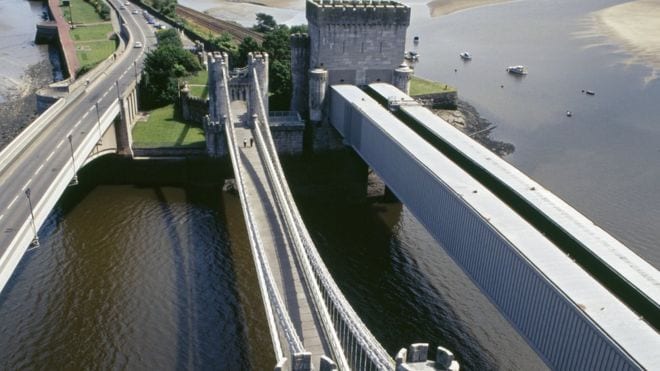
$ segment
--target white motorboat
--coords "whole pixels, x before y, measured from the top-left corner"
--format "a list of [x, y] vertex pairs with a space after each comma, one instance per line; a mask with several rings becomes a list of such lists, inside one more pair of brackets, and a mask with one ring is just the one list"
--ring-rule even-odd
[[458, 55], [464, 60], [471, 60], [472, 58], [471, 54], [469, 52], [465, 51], [463, 52], [462, 52]]
[[518, 66], [508, 66], [506, 69], [506, 71], [510, 73], [524, 75], [528, 74], [528, 71], [526, 66], [520, 65], [516, 65]]

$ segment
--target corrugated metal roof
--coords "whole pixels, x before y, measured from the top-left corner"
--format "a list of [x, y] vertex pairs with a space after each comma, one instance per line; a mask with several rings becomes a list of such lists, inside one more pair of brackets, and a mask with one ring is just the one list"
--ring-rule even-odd
[[[505, 238], [535, 267], [617, 343], [636, 360], [649, 369], [660, 369], [660, 335], [567, 256], [549, 240], [491, 192], [358, 88], [346, 85], [335, 85], [331, 88], [351, 102], [392, 138], [399, 142], [403, 149], [410, 153], [436, 176], [439, 182], [445, 183]], [[549, 217], [558, 217], [562, 223], [579, 223], [578, 230], [585, 234], [588, 243], [593, 243], [590, 239], [594, 234], [627, 250], [611, 256], [617, 259], [628, 256], [644, 274], [635, 270], [652, 290], [657, 287], [652, 283], [658, 276], [657, 271], [575, 210], [513, 167], [423, 107], [405, 106], [403, 108], [412, 115], [426, 121], [428, 126], [441, 127], [438, 131], [447, 139], [459, 143], [464, 152], [480, 160], [500, 177], [515, 187], [549, 213]], [[410, 98], [389, 84], [371, 84], [372, 88], [384, 97]]]

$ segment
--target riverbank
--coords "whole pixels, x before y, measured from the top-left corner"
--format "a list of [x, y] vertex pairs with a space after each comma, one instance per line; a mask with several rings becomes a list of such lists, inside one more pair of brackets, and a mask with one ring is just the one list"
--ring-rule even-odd
[[478, 7], [491, 5], [513, 1], [511, 0], [432, 0], [427, 5], [430, 11], [431, 18], [458, 12], [460, 11]]
[[591, 14], [591, 36], [605, 36], [614, 44], [620, 47], [630, 56], [628, 63], [643, 64], [652, 69], [651, 75], [646, 78], [647, 82], [660, 77], [660, 21], [660, 7], [657, 0], [638, 0], [603, 9]]
[[36, 108], [36, 91], [52, 81], [52, 67], [49, 60], [47, 59], [29, 66], [26, 70], [19, 83], [15, 89], [7, 90], [3, 92], [4, 101], [0, 105], [0, 134], [0, 149], [4, 148], [14, 138], [28, 125], [38, 116]]

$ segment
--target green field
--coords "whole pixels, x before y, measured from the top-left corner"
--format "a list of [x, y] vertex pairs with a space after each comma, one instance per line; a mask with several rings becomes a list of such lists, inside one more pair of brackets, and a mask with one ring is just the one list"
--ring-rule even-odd
[[61, 6], [62, 10], [63, 10], [64, 18], [70, 22], [73, 20], [73, 24], [82, 24], [104, 22], [104, 20], [100, 18], [93, 5], [82, 0], [70, 0], [70, 6]]
[[107, 23], [96, 24], [85, 26], [77, 26], [77, 28], [70, 30], [70, 34], [72, 39], [77, 44], [80, 42], [85, 42], [101, 40], [108, 40], [111, 35], [114, 35], [113, 26], [109, 22]]
[[457, 90], [454, 87], [441, 83], [423, 79], [415, 76], [412, 77], [410, 88], [410, 96], [414, 96], [430, 94], [449, 92], [453, 92]]
[[203, 70], [194, 75], [186, 77], [184, 80], [188, 82], [189, 87], [191, 96], [199, 97], [205, 99], [208, 97], [208, 87], [207, 83], [208, 79], [208, 71]]
[[133, 138], [134, 146], [138, 148], [175, 147], [205, 147], [205, 139], [203, 129], [199, 126], [190, 124], [174, 118], [174, 105], [169, 105], [150, 112], [147, 122], [138, 122], [133, 129]]

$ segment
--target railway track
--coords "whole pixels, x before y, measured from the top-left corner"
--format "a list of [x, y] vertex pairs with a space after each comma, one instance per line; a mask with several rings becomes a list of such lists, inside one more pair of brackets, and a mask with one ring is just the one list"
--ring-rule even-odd
[[259, 43], [263, 42], [263, 36], [262, 34], [236, 24], [218, 19], [184, 6], [178, 5], [176, 7], [176, 14], [180, 17], [204, 27], [214, 32], [221, 33], [226, 32], [239, 41], [241, 41], [246, 38], [251, 37]]

